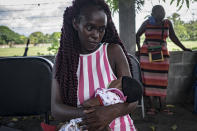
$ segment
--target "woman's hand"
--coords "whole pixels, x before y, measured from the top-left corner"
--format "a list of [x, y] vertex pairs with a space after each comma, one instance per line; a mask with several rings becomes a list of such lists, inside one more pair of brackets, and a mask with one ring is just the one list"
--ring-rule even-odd
[[99, 100], [96, 96], [95, 98], [92, 98], [85, 101], [82, 105], [82, 107], [87, 108], [94, 107], [95, 106], [99, 106], [100, 104]]
[[108, 87], [109, 88], [115, 88], [121, 90], [122, 90], [122, 77], [121, 77], [117, 79], [112, 81], [111, 82]]
[[116, 117], [112, 110], [111, 110], [110, 106], [96, 106], [98, 107], [94, 107], [84, 110], [85, 117], [83, 119], [83, 123], [82, 121], [81, 125], [87, 127], [88, 131], [95, 131], [95, 128], [98, 131], [103, 131], [106, 127], [110, 126], [109, 125]]

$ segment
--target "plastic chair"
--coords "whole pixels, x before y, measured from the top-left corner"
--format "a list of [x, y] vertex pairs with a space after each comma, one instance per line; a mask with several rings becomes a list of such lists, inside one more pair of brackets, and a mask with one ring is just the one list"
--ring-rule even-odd
[[51, 102], [50, 104], [51, 96], [51, 87], [52, 75], [52, 71], [53, 63], [48, 60], [44, 58], [40, 57], [7, 57], [3, 58], [0, 58], [0, 81], [1, 79], [0, 86], [0, 106], [1, 104], [0, 112], [0, 116], [21, 116], [36, 115], [45, 114], [45, 122], [49, 124], [49, 114], [51, 107]]
[[[129, 54], [129, 57], [131, 61], [132, 65], [132, 69], [131, 73], [132, 73], [134, 79], [136, 79], [140, 84], [143, 91], [143, 86], [142, 82], [141, 71], [140, 64], [137, 58], [133, 55]], [[145, 115], [144, 102], [143, 94], [141, 100], [139, 100], [139, 103], [137, 107], [141, 107], [142, 111], [142, 116], [144, 119]]]

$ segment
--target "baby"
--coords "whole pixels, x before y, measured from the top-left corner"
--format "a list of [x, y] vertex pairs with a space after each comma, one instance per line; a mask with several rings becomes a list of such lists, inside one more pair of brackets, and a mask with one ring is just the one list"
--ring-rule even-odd
[[[133, 78], [127, 76], [123, 76], [116, 80], [113, 80], [108, 86], [108, 88], [98, 88], [95, 93], [95, 97], [86, 101], [82, 104], [82, 107], [87, 108], [97, 106], [106, 106], [114, 104], [127, 102], [130, 103], [137, 101], [141, 98], [142, 94], [142, 90], [140, 85], [135, 79], [131, 79]], [[121, 129], [121, 124], [122, 126], [120, 119], [124, 120], [124, 124], [126, 125], [126, 128], [128, 128], [132, 130], [133, 131], [135, 131], [135, 126], [134, 128], [133, 122], [129, 115], [125, 115], [118, 118], [117, 118], [111, 122], [110, 127], [111, 128], [107, 127], [106, 128], [105, 130], [109, 130], [115, 128], [115, 126], [119, 126]], [[73, 119], [68, 123], [62, 126], [60, 130], [58, 131], [79, 131], [83, 129], [79, 127], [79, 123], [83, 121], [82, 120], [81, 118], [75, 118], [77, 119]]]

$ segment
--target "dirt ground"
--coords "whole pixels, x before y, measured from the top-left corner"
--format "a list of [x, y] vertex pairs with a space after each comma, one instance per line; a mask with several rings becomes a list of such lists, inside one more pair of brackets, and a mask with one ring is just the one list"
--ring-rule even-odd
[[156, 115], [152, 116], [146, 114], [145, 118], [143, 120], [142, 117], [140, 116], [141, 114], [141, 112], [139, 110], [135, 113], [133, 118], [134, 122], [135, 125], [138, 130], [139, 131], [197, 131], [197, 114], [194, 114], [192, 105], [188, 106], [182, 105], [176, 105], [170, 109], [175, 113], [172, 115], [167, 115], [167, 114], [162, 112], [158, 112]]
[[[187, 105], [174, 105], [174, 107], [170, 107], [174, 113], [173, 115], [167, 115], [163, 113], [157, 113], [156, 115], [152, 116], [146, 115], [144, 119], [142, 118], [141, 109], [139, 108], [136, 109], [135, 113], [131, 116], [137, 129], [137, 131], [197, 131], [197, 114], [193, 114], [193, 105]], [[0, 131], [42, 131], [42, 130], [39, 123], [43, 121], [43, 116], [30, 116], [26, 117], [0, 117], [0, 122], [1, 128], [0, 126]], [[55, 124], [56, 122], [51, 118], [50, 120], [51, 124]]]

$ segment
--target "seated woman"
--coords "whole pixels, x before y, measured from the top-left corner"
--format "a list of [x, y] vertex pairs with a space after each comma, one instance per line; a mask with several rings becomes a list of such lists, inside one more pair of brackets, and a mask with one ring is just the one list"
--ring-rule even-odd
[[[90, 131], [95, 129], [98, 131], [104, 130], [108, 125], [111, 129], [120, 130], [120, 128], [111, 122], [118, 117], [124, 116], [132, 112], [136, 107], [137, 101], [130, 103], [127, 102], [114, 104], [107, 106], [95, 106], [87, 108], [82, 106], [84, 102], [94, 97], [95, 91], [99, 88], [106, 88], [109, 83], [114, 80], [123, 76], [131, 76], [130, 69], [131, 65], [127, 54], [123, 45], [120, 40], [111, 17], [111, 13], [108, 6], [104, 0], [74, 0], [72, 5], [65, 10], [64, 15], [62, 31], [59, 50], [56, 58], [56, 62], [54, 68], [54, 72], [52, 88], [51, 108], [52, 114], [57, 120], [66, 121], [77, 118], [84, 118], [81, 126], [83, 126]], [[124, 118], [117, 123], [123, 128], [127, 130], [135, 130], [131, 124], [129, 128], [126, 128], [125, 124], [128, 120]]]

